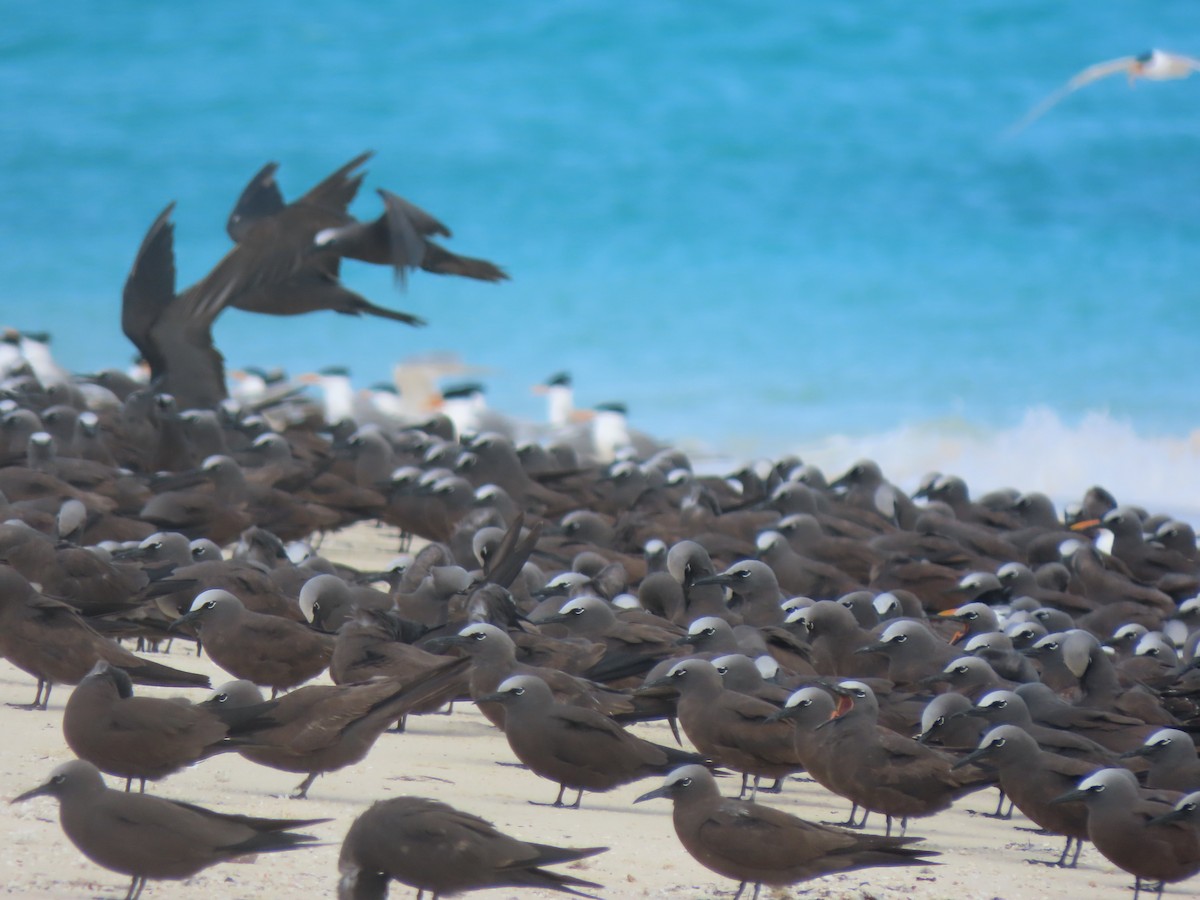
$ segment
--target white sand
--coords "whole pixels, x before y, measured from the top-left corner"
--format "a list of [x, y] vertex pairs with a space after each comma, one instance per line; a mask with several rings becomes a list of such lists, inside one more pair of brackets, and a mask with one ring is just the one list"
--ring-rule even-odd
[[[232, 753], [217, 757], [151, 786], [151, 792], [230, 812], [277, 817], [331, 817], [334, 821], [311, 829], [329, 843], [284, 854], [262, 856], [251, 864], [223, 864], [184, 882], [154, 882], [146, 887], [145, 898], [303, 898], [332, 896], [336, 884], [338, 848], [349, 823], [374, 800], [407, 793], [435, 798], [489, 819], [505, 831], [534, 841], [572, 846], [609, 846], [610, 851], [567, 867], [572, 874], [605, 885], [594, 893], [605, 898], [694, 898], [731, 896], [736, 884], [707, 871], [687, 855], [674, 836], [668, 800], [632, 805], [633, 798], [658, 785], [652, 779], [602, 795], [585, 794], [581, 811], [532, 806], [527, 800], [552, 801], [557, 787], [522, 769], [498, 765], [513, 759], [502, 734], [467, 705], [458, 705], [452, 714], [411, 718], [407, 735], [384, 734], [364, 763], [317, 779], [306, 802], [285, 799], [302, 777], [253, 765]], [[971, 815], [995, 808], [994, 790], [968, 797], [947, 813], [910, 823], [909, 834], [927, 837], [927, 846], [942, 853], [939, 866], [868, 870], [810, 881], [786, 890], [763, 888], [763, 898], [955, 898], [961, 900], [1000, 898], [1127, 897], [1132, 880], [1086, 846], [1076, 871], [1029, 865], [1026, 859], [1056, 860], [1063, 840], [1015, 830], [1030, 824], [1018, 814], [1008, 823]], [[6, 808], [0, 822], [0, 884], [8, 895], [40, 898], [123, 897], [129, 880], [90, 863], [75, 850], [58, 827], [55, 800], [42, 798]], [[71, 757], [61, 734], [61, 714], [70, 688], [59, 686], [46, 713], [0, 707], [0, 733], [3, 737], [0, 796], [11, 797], [44, 781], [53, 766]], [[813, 783], [789, 782], [782, 796], [762, 796], [763, 802], [810, 819], [844, 818], [849, 805]], [[325, 544], [325, 553], [366, 567], [387, 561], [395, 545], [389, 532], [362, 526]], [[32, 678], [0, 661], [0, 704], [31, 701], [36, 687]], [[170, 664], [209, 673], [215, 685], [229, 678], [209, 662], [178, 649], [168, 657]], [[501, 889], [473, 894], [486, 899], [565, 896], [549, 892]], [[669, 744], [671, 736], [664, 724], [635, 727], [649, 739]], [[1168, 896], [1195, 896], [1196, 881], [1168, 887]], [[138, 693], [168, 696], [179, 691], [138, 687]], [[415, 891], [394, 884], [392, 897], [415, 896]], [[722, 781], [725, 794], [737, 790], [736, 778]]]

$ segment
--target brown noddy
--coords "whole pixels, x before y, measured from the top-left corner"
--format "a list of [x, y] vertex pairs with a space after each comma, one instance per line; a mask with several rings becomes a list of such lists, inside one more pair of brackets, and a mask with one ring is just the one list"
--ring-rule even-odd
[[[1041, 748], [1032, 736], [1016, 725], [999, 725], [990, 729], [981, 737], [977, 749], [954, 765], [963, 766], [982, 761], [996, 769], [1001, 788], [1023, 814], [1046, 831], [1064, 835], [1067, 840], [1060, 857], [1053, 864], [1035, 859], [1028, 862], [1070, 868], [1076, 867], [1083, 840], [1088, 839], [1086, 810], [1081, 803], [1051, 803], [1055, 799], [1078, 783], [1079, 779], [1096, 770], [1094, 764], [1075, 758], [1066, 757]], [[1069, 864], [1067, 860], [1074, 843], [1074, 853]]]
[[247, 727], [244, 741], [239, 742], [238, 753], [252, 762], [283, 771], [308, 774], [291, 796], [302, 800], [319, 775], [353, 765], [367, 756], [377, 739], [391, 724], [451, 683], [457, 683], [467, 665], [466, 660], [456, 659], [404, 683], [395, 679], [378, 679], [367, 683], [347, 685], [307, 685], [265, 703], [257, 688], [248, 681], [236, 681], [220, 686], [206, 703], [226, 711], [242, 710], [263, 721], [260, 727]]
[[54, 683], [77, 684], [102, 659], [125, 670], [136, 683], [170, 686], [208, 686], [208, 677], [183, 671], [141, 658], [100, 634], [71, 606], [43, 595], [10, 566], [0, 564], [0, 654], [16, 666], [38, 679], [37, 695], [28, 708], [45, 710]]
[[133, 779], [140, 779], [143, 791], [147, 780], [157, 780], [214, 754], [237, 749], [228, 739], [229, 726], [208, 708], [177, 699], [134, 696], [130, 678], [124, 671], [101, 660], [71, 693], [63, 713], [63, 733], [68, 745], [77, 756], [95, 765], [105, 773], [125, 778], [129, 789]]
[[504, 728], [504, 707], [498, 703], [486, 701], [484, 697], [498, 690], [500, 684], [512, 675], [534, 675], [549, 685], [559, 702], [599, 711], [619, 719], [642, 718], [635, 711], [640, 708], [655, 708], [655, 713], [644, 716], [652, 718], [666, 713], [657, 703], [645, 702], [626, 693], [554, 668], [527, 664], [517, 659], [518, 646], [510, 635], [495, 625], [481, 622], [466, 626], [456, 635], [440, 637], [426, 643], [428, 649], [440, 651], [453, 647], [461, 648], [471, 660], [469, 675], [469, 690], [481, 713], [494, 725]]
[[908, 847], [924, 839], [859, 834], [811, 822], [752, 801], [722, 797], [711, 773], [700, 765], [686, 765], [671, 772], [660, 787], [637, 798], [635, 803], [657, 798], [672, 799], [675, 831], [685, 849], [697, 862], [716, 873], [740, 881], [736, 900], [750, 883], [754, 885], [753, 898], [757, 898], [762, 885], [784, 886], [824, 875], [874, 866], [933, 865], [929, 858], [937, 853]]
[[832, 687], [839, 701], [830, 719], [821, 728], [833, 732], [823, 751], [837, 761], [830, 772], [834, 792], [871, 811], [886, 815], [889, 834], [892, 818], [900, 817], [902, 832], [909, 817], [926, 816], [948, 808], [958, 797], [994, 783], [994, 777], [975, 769], [952, 770], [953, 760], [939, 751], [878, 725], [878, 703], [870, 687], [860, 681], [844, 681]]
[[604, 852], [607, 847], [565, 848], [523, 841], [504, 834], [486, 820], [431, 799], [403, 796], [376, 802], [356, 819], [345, 836], [339, 857], [338, 900], [383, 900], [387, 895], [389, 881], [393, 879], [436, 897], [489, 888], [512, 887], [548, 890], [589, 897], [575, 888], [601, 888], [600, 884], [546, 870], [545, 866], [571, 862]]
[[59, 765], [45, 783], [12, 799], [11, 804], [47, 794], [59, 801], [61, 827], [73, 844], [94, 863], [133, 878], [125, 900], [137, 900], [148, 880], [185, 879], [214, 864], [252, 854], [290, 850], [315, 841], [315, 837], [288, 830], [324, 823], [330, 819], [269, 819], [220, 813], [187, 803], [147, 795], [122, 792], [107, 787], [99, 770], [87, 761], [75, 760]]
[[602, 792], [657, 774], [662, 774], [681, 764], [705, 761], [700, 755], [651, 743], [629, 733], [611, 718], [595, 711], [557, 702], [549, 686], [534, 675], [517, 675], [506, 679], [495, 692], [484, 696], [481, 700], [501, 703], [505, 712], [504, 733], [514, 754], [534, 773], [558, 783], [560, 787], [553, 806], [564, 807], [563, 794], [568, 787], [578, 790], [576, 800], [568, 807], [578, 809], [584, 791]]
[[1160, 729], [1147, 737], [1142, 746], [1122, 754], [1123, 758], [1142, 757], [1150, 762], [1144, 782], [1146, 788], [1182, 791], [1190, 791], [1200, 784], [1200, 762], [1194, 742], [1188, 734], [1177, 729]]
[[201, 637], [204, 649], [215, 664], [236, 677], [272, 688], [273, 695], [296, 686], [318, 675], [327, 668], [333, 652], [333, 638], [292, 620], [248, 611], [239, 599], [227, 591], [212, 588], [195, 597], [189, 612], [172, 623], [172, 631], [190, 624]]
[[647, 684], [645, 688], [670, 687], [679, 692], [677, 707], [678, 719], [689, 739], [699, 751], [719, 764], [743, 773], [743, 794], [750, 776], [754, 778], [754, 791], [761, 777], [779, 779], [801, 770], [804, 766], [796, 751], [792, 726], [777, 720], [777, 707], [767, 701], [726, 689], [716, 668], [707, 659], [690, 658], [674, 663], [663, 677]]
[[1101, 854], [1116, 866], [1135, 876], [1135, 899], [1145, 884], [1147, 890], [1155, 886], [1160, 897], [1165, 883], [1185, 880], [1200, 871], [1200, 833], [1184, 821], [1163, 821], [1183, 795], [1173, 791], [1151, 791], [1139, 788], [1135, 776], [1126, 769], [1109, 768], [1096, 771], [1079, 782], [1077, 787], [1058, 796], [1053, 802], [1063, 803], [1081, 801], [1088, 810], [1087, 826], [1089, 838]]

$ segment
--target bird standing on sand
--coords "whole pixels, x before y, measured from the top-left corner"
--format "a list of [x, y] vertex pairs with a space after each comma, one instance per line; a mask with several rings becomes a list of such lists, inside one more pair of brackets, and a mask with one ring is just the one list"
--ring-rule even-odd
[[559, 793], [551, 806], [564, 807], [563, 795], [568, 787], [579, 791], [570, 808], [579, 808], [583, 791], [604, 792], [639, 779], [666, 772], [682, 763], [701, 762], [702, 758], [697, 754], [651, 743], [626, 731], [612, 719], [597, 711], [559, 703], [546, 683], [532, 675], [516, 675], [505, 680], [494, 693], [484, 696], [480, 700], [502, 703], [505, 712], [504, 731], [512, 752], [535, 774], [560, 783]]
[[708, 869], [741, 882], [733, 900], [739, 898], [748, 884], [754, 884], [753, 898], [757, 898], [762, 884], [787, 885], [811, 878], [873, 866], [935, 864], [925, 858], [936, 853], [907, 847], [922, 838], [888, 837], [855, 833], [810, 822], [752, 801], [722, 797], [710, 772], [700, 765], [687, 765], [670, 772], [662, 786], [635, 799], [635, 803], [664, 796], [674, 801], [673, 819], [677, 835], [689, 854]]
[[45, 783], [12, 799], [11, 804], [45, 795], [56, 797], [60, 806], [60, 824], [68, 837], [84, 855], [102, 867], [133, 877], [125, 900], [136, 900], [148, 879], [186, 879], [212, 865], [241, 856], [292, 849], [316, 840], [311, 836], [286, 830], [325, 822], [329, 819], [279, 820], [218, 813], [201, 807], [143, 794], [124, 793], [107, 787], [98, 769], [83, 760], [73, 760], [57, 767]]
[[356, 819], [345, 836], [339, 858], [338, 900], [379, 900], [386, 897], [390, 878], [418, 888], [419, 894], [429, 890], [433, 897], [455, 895], [466, 891], [509, 886], [550, 890], [589, 897], [573, 887], [602, 887], [595, 883], [545, 870], [543, 866], [572, 862], [605, 851], [603, 847], [572, 849], [522, 841], [499, 832], [490, 822], [435, 800], [406, 796], [376, 802]]
[[1071, 93], [1096, 81], [1112, 75], [1125, 73], [1131, 86], [1140, 78], [1155, 81], [1176, 80], [1186, 78], [1200, 68], [1200, 59], [1157, 49], [1152, 49], [1137, 55], [1123, 57], [1094, 64], [1077, 73], [1062, 86], [1043, 100], [1021, 119], [1007, 130], [1006, 134], [1012, 135], [1024, 129]]

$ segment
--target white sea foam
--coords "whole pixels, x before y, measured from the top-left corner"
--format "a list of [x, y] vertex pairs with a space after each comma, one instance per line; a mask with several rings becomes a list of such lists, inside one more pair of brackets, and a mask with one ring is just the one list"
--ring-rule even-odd
[[1069, 424], [1047, 407], [1030, 408], [1016, 426], [989, 432], [954, 421], [903, 426], [892, 431], [857, 437], [838, 435], [794, 448], [803, 461], [818, 465], [831, 479], [863, 457], [876, 459], [889, 479], [905, 490], [913, 490], [925, 474], [934, 470], [964, 478], [975, 496], [1002, 487], [1046, 493], [1059, 505], [1079, 500], [1090, 485], [1103, 485], [1121, 502], [1141, 505], [1153, 512], [1165, 512], [1194, 524], [1200, 522], [1200, 427], [1183, 436], [1155, 436], [1140, 434], [1128, 423], [1099, 412], [1086, 414], [1077, 424]]

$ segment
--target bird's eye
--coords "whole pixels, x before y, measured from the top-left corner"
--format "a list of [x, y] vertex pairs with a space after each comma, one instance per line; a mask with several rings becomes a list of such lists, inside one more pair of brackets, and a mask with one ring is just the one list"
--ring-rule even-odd
[[210, 610], [215, 608], [217, 604], [215, 600], [211, 600], [205, 603], [205, 608]]
[[525, 688], [521, 687], [517, 687], [512, 690], [512, 693], [517, 696], [522, 696], [525, 692]]
[[670, 673], [671, 677], [677, 678], [681, 678], [687, 674], [687, 670], [684, 668], [678, 668]]
[[1180, 808], [1183, 810], [1190, 812], [1194, 812], [1197, 808], [1197, 804], [1194, 802], [1188, 802], [1182, 804]]
[[1059, 646], [1058, 642], [1051, 642], [1044, 645], [1044, 648], [1048, 650], [1053, 651], [1058, 650]]
[[477, 632], [473, 634], [472, 633], [471, 638], [476, 641], [483, 641], [486, 637], [486, 633], [482, 632]]
[[1155, 647], [1151, 647], [1146, 650], [1142, 655], [1154, 657], [1158, 657], [1160, 654], [1160, 648]]
[[689, 777], [680, 780], [677, 784], [681, 787], [689, 787], [692, 783], [692, 779]]
[[1103, 792], [1105, 789], [1105, 785], [1101, 784], [1095, 784], [1090, 786], [1087, 790], [1091, 793], [1095, 793], [1097, 794]]
[[65, 776], [61, 775], [56, 775], [51, 778], [51, 783], [58, 785], [65, 783]]
[[161, 542], [154, 542], [148, 545], [148, 549], [156, 551], [162, 548]]
[[907, 641], [908, 637], [904, 634], [897, 634], [892, 637], [890, 642], [899, 644]]
[[797, 703], [796, 705], [802, 707], [806, 707], [811, 706], [813, 701], [808, 699], [806, 699]]
[[1169, 746], [1172, 742], [1170, 738], [1165, 738], [1155, 742], [1154, 746], [1159, 747], [1164, 747]]
[[701, 630], [700, 634], [706, 636], [711, 636], [715, 634], [715, 628], [711, 627], [707, 627]]
[[976, 620], [979, 616], [978, 612], [971, 611], [964, 614], [962, 618], [969, 620]]
[[805, 619], [804, 624], [805, 629], [811, 634], [814, 630], [814, 623]]
[[728, 673], [728, 667], [724, 666], [716, 667], [718, 673], [723, 676]]
[[968, 671], [968, 667], [964, 665], [955, 666], [951, 671], [955, 674], [966, 674]]
[[932, 724], [935, 726], [940, 726], [945, 725], [946, 720], [944, 716], [938, 716]]
[[866, 692], [861, 689], [855, 689], [853, 692], [856, 697], [861, 698], [866, 698]]
[[750, 570], [740, 570], [734, 573], [737, 578], [744, 579], [750, 577]]
[[1005, 738], [996, 738], [990, 745], [997, 748], [1005, 746], [1007, 739]]

